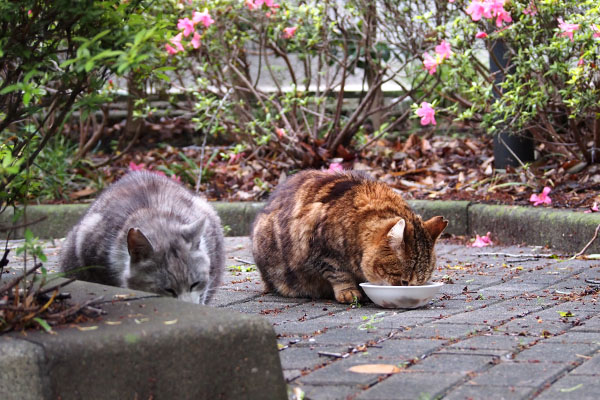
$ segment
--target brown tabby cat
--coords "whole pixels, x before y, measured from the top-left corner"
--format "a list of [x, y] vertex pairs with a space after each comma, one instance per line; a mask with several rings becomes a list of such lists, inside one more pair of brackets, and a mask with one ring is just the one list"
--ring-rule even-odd
[[362, 297], [357, 284], [364, 281], [384, 285], [422, 285], [431, 277], [435, 264], [434, 244], [449, 222], [438, 216], [424, 222], [409, 207], [402, 197], [389, 187], [357, 172], [336, 172], [308, 170], [294, 175], [276, 189], [268, 203], [255, 220], [252, 234], [254, 259], [261, 273], [267, 291], [290, 297], [335, 298], [338, 302], [347, 303]]

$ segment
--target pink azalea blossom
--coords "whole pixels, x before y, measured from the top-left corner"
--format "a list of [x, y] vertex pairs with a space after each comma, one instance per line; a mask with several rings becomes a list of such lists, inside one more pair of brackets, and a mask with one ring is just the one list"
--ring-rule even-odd
[[435, 115], [435, 111], [433, 107], [427, 102], [422, 102], [420, 107], [416, 111], [417, 116], [421, 117], [420, 124], [424, 126], [431, 124], [436, 125]]
[[330, 164], [328, 170], [331, 171], [335, 172], [339, 171], [343, 171], [344, 169], [341, 163], [335, 162], [334, 162]]
[[178, 50], [174, 48], [168, 44], [165, 44], [165, 48], [168, 53], [168, 54], [173, 55], [178, 53]]
[[178, 22], [177, 28], [183, 30], [183, 34], [186, 38], [187, 37], [195, 30], [193, 21], [188, 18], [182, 18], [184, 19], [179, 19]]
[[288, 27], [283, 29], [284, 33], [283, 32], [283, 36], [285, 39], [289, 39], [291, 38], [295, 35], [297, 28], [298, 27]]
[[135, 164], [135, 163], [131, 161], [129, 164], [129, 170], [132, 171], [141, 171], [146, 170], [145, 165], [144, 163], [139, 164]]
[[489, 35], [485, 32], [481, 31], [479, 32], [474, 36], [479, 39], [487, 38], [488, 36]]
[[589, 210], [584, 211], [584, 213], [589, 213], [598, 212], [600, 211], [598, 206], [597, 202], [594, 202], [592, 206], [591, 206]]
[[540, 195], [534, 194], [532, 194], [529, 200], [535, 206], [537, 206], [541, 204], [551, 204], [552, 200], [551, 199], [548, 195], [550, 193], [551, 189], [550, 187], [545, 187]]
[[477, 235], [474, 241], [471, 246], [474, 247], [485, 247], [490, 245], [494, 245], [490, 238], [490, 232], [486, 232], [488, 233], [484, 236], [481, 236]]
[[248, 9], [253, 10], [259, 8], [258, 4], [257, 6], [254, 0], [245, 0], [245, 3], [248, 8]]
[[191, 41], [192, 46], [194, 49], [198, 49], [200, 47], [201, 43], [200, 39], [201, 39], [200, 35], [196, 32], [194, 32], [194, 35]]
[[435, 47], [435, 51], [438, 56], [443, 60], [449, 58], [453, 53], [451, 50], [450, 45], [447, 41], [443, 40], [439, 45]]
[[496, 19], [496, 26], [498, 27], [502, 27], [502, 24], [505, 22], [509, 23], [512, 22], [512, 18], [509, 12], [507, 11], [502, 8], [502, 9], [495, 13]]
[[424, 62], [423, 60], [424, 68], [430, 73], [428, 74], [433, 75], [436, 71], [437, 66], [438, 64], [438, 60], [434, 58], [427, 53], [423, 53]]
[[564, 36], [569, 37], [570, 40], [573, 41], [573, 35], [575, 31], [579, 30], [580, 26], [579, 24], [575, 24], [565, 23], [562, 18], [558, 18], [559, 26], [559, 28], [562, 32], [560, 36]]
[[[184, 52], [185, 50], [182, 44], [181, 43], [183, 33], [181, 31], [179, 34], [169, 40], [171, 44], [172, 44], [175, 46], [176, 52], [180, 52], [178, 51]], [[168, 48], [167, 51], [169, 51]]]
[[480, 0], [473, 0], [466, 10], [466, 13], [471, 16], [473, 21], [479, 21], [483, 17], [488, 18], [492, 18], [490, 3], [489, 1], [484, 2]]
[[194, 11], [192, 20], [194, 24], [196, 24], [200, 22], [207, 28], [215, 22], [213, 18], [210, 15], [207, 9], [205, 7], [205, 9], [202, 13], [195, 11]]
[[595, 32], [593, 35], [594, 38], [600, 38], [600, 25], [594, 25], [593, 28]]

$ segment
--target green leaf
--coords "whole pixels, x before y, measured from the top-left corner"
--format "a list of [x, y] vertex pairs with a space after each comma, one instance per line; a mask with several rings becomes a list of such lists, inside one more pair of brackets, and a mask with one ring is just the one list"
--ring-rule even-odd
[[561, 392], [565, 393], [572, 392], [581, 388], [582, 386], [583, 388], [583, 384], [579, 384], [570, 388], [563, 388], [559, 389], [560, 391]]
[[31, 242], [34, 238], [32, 231], [28, 228], [25, 231], [24, 236], [27, 242]]
[[570, 311], [565, 312], [563, 311], [557, 311], [561, 317], [567, 318], [572, 317], [574, 317], [574, 313], [573, 315]]
[[0, 91], [0, 95], [2, 95], [15, 91], [20, 90], [22, 87], [22, 83], [17, 83], [15, 84], [9, 85]]
[[49, 333], [53, 332], [52, 329], [52, 328], [46, 321], [41, 318], [37, 317], [34, 317], [33, 320], [39, 324], [47, 333]]

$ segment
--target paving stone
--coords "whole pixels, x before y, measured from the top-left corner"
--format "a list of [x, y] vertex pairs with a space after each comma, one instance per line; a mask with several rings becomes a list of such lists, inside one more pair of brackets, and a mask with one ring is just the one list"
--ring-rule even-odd
[[597, 332], [591, 332], [570, 330], [570, 331], [564, 334], [548, 338], [547, 340], [548, 342], [569, 343], [593, 343], [597, 344], [600, 343], [600, 338]]
[[334, 353], [338, 352], [339, 348], [327, 347], [316, 347], [312, 348], [306, 347], [290, 347], [280, 351], [279, 353], [282, 365], [285, 365], [285, 369], [296, 369], [300, 370], [307, 369], [312, 369], [317, 366], [328, 364], [333, 359], [326, 356], [319, 356], [318, 352], [323, 351]]
[[430, 323], [422, 326], [418, 326], [409, 330], [405, 330], [397, 334], [399, 337], [422, 338], [427, 338], [444, 339], [448, 340], [452, 339], [456, 339], [488, 329], [488, 327], [484, 325], [470, 324], [454, 324], [438, 322], [436, 323]]
[[380, 347], [368, 347], [366, 355], [375, 362], [382, 361], [388, 362], [386, 361], [405, 360], [409, 360], [432, 352], [439, 349], [446, 342], [445, 340], [431, 339], [417, 339], [393, 338], [381, 343]]
[[530, 362], [574, 362], [578, 360], [577, 355], [588, 355], [593, 354], [596, 350], [600, 348], [600, 344], [582, 343], [573, 343], [565, 344], [553, 342], [542, 342], [536, 344], [530, 348], [524, 350], [515, 356], [515, 361]]
[[387, 375], [383, 374], [367, 374], [355, 373], [347, 370], [353, 366], [366, 364], [369, 363], [355, 357], [336, 361], [325, 367], [316, 370], [309, 374], [297, 379], [295, 382], [305, 385], [371, 385], [378, 381], [379, 377]]
[[570, 372], [571, 374], [576, 375], [593, 375], [599, 377], [600, 375], [600, 351], [596, 351], [596, 352], [591, 359], [586, 360], [579, 366]]
[[409, 368], [410, 371], [419, 372], [426, 372], [447, 374], [452, 373], [458, 373], [465, 374], [474, 371], [480, 370], [489, 365], [496, 357], [485, 355], [474, 355], [466, 353], [455, 352], [447, 353], [435, 353], [428, 356], [424, 359]]
[[558, 399], [563, 400], [596, 400], [599, 398], [600, 388], [600, 380], [597, 376], [575, 375], [569, 374], [555, 382], [554, 384], [542, 392], [535, 400], [554, 400]]
[[408, 370], [405, 372], [395, 374], [365, 391], [355, 398], [358, 400], [372, 400], [435, 399], [440, 394], [458, 382], [463, 380], [464, 376], [460, 374], [436, 374], [434, 379], [431, 373], [413, 373]]
[[499, 386], [477, 385], [469, 384], [467, 383], [456, 388], [444, 396], [444, 400], [472, 400], [476, 399], [497, 400], [509, 400], [528, 399], [532, 390], [531, 388], [523, 387]]
[[536, 338], [520, 336], [514, 336], [495, 334], [490, 334], [486, 335], [482, 335], [466, 338], [450, 345], [449, 348], [456, 349], [487, 350], [507, 350], [514, 351], [519, 349], [538, 339]]
[[234, 303], [244, 302], [250, 300], [255, 299], [260, 296], [260, 292], [252, 291], [243, 291], [227, 290], [222, 288], [217, 290], [210, 304], [213, 306], [222, 307], [229, 306]]
[[507, 386], [516, 386], [537, 387], [546, 382], [550, 382], [555, 377], [568, 368], [565, 364], [535, 363], [503, 362], [472, 378], [472, 383], [480, 385]]
[[325, 386], [305, 385], [299, 386], [299, 388], [303, 390], [306, 400], [336, 400], [345, 399], [354, 394], [362, 391], [363, 390], [360, 386], [354, 385], [329, 385]]
[[[344, 345], [342, 346], [358, 345], [366, 343], [370, 341], [375, 341], [382, 338], [388, 337], [390, 333], [394, 332], [393, 330], [381, 328], [374, 330], [360, 330], [356, 328], [334, 328], [328, 330], [322, 334], [314, 336], [312, 342], [309, 342], [313, 345]], [[305, 343], [306, 341], [300, 342]]]

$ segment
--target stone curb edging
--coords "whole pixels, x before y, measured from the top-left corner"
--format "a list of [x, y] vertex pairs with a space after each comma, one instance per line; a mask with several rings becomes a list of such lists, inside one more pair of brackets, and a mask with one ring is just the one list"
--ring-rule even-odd
[[287, 394], [273, 328], [265, 318], [224, 309], [196, 305], [125, 289], [77, 281], [67, 286], [75, 304], [102, 295], [106, 302], [99, 306], [108, 314], [90, 322], [58, 327], [52, 335], [40, 331], [14, 332], [0, 336], [0, 396], [3, 400], [50, 399], [171, 399], [287, 399]]
[[[579, 212], [519, 206], [505, 206], [478, 204], [467, 201], [442, 201], [414, 200], [408, 202], [414, 210], [426, 219], [436, 215], [441, 215], [451, 221], [446, 231], [450, 234], [472, 236], [476, 234], [484, 235], [488, 231], [492, 233], [492, 239], [506, 244], [510, 243], [547, 246], [559, 251], [570, 253], [579, 252], [593, 237], [595, 229], [600, 223], [600, 214], [587, 214]], [[74, 205], [42, 205], [28, 206], [27, 217], [30, 222], [46, 216], [44, 221], [30, 227], [34, 234], [41, 238], [55, 238], [64, 237], [68, 231], [77, 221], [89, 205], [78, 204]], [[220, 217], [228, 236], [245, 236], [249, 235], [253, 219], [265, 203], [251, 202], [212, 202]], [[0, 225], [8, 226], [12, 217], [6, 212], [0, 215]], [[600, 253], [600, 239], [592, 244], [586, 253]], [[22, 238], [25, 230], [21, 227], [12, 238]]]

